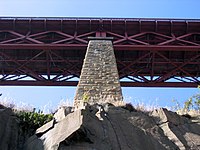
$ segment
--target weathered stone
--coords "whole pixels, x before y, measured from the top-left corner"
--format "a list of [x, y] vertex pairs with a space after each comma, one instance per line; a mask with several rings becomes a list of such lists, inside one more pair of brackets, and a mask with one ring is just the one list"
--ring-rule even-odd
[[6, 107], [0, 104], [0, 110], [2, 109], [6, 109], [4, 108]]
[[[101, 103], [99, 102], [104, 103], [108, 102], [113, 103], [116, 101], [122, 101], [122, 93], [120, 84], [119, 79], [117, 67], [112, 44], [112, 41], [103, 39], [105, 40], [92, 40], [89, 42], [83, 65], [80, 78], [79, 84], [78, 84], [75, 98], [74, 105], [77, 108], [83, 105], [80, 103], [83, 103], [85, 97], [88, 97], [88, 101], [86, 101], [90, 104]], [[110, 88], [111, 84], [113, 86], [111, 94], [110, 90], [105, 90], [106, 88]], [[90, 92], [91, 88], [91, 86], [95, 86], [95, 90], [92, 92]], [[111, 97], [107, 99], [101, 99], [104, 97]], [[84, 86], [84, 89], [79, 87], [81, 87]]]
[[22, 145], [19, 145], [18, 140], [19, 136], [18, 134], [19, 130], [19, 126], [17, 121], [17, 117], [14, 114], [10, 108], [4, 108], [6, 109], [2, 109], [2, 111], [0, 113], [0, 150], [16, 150]]
[[166, 136], [178, 146], [180, 150], [195, 150], [200, 149], [200, 125], [197, 123], [192, 122], [192, 121], [185, 117], [177, 115], [175, 112], [168, 111], [167, 109], [161, 108], [161, 109], [153, 111], [152, 116], [154, 116], [156, 122], [163, 131]]
[[30, 137], [26, 142], [24, 146], [24, 150], [47, 150], [49, 149], [44, 149], [43, 141], [35, 135], [34, 135]]
[[[154, 119], [140, 112], [130, 112], [126, 110], [119, 107], [116, 107], [111, 104], [105, 104], [102, 106], [97, 104], [91, 106], [89, 105], [85, 107], [85, 110], [78, 110], [68, 115], [62, 120], [54, 125], [54, 128], [45, 133], [40, 137], [36, 138], [35, 136], [25, 145], [31, 149], [26, 150], [33, 150], [32, 148], [38, 141], [40, 146], [40, 147], [36, 146], [34, 150], [92, 150], [130, 150], [134, 149], [143, 150], [150, 149], [161, 150], [165, 150], [178, 149], [177, 145], [176, 145], [166, 137], [161, 129], [154, 121]], [[39, 143], [43, 141], [43, 145]]]
[[53, 120], [47, 123], [41, 127], [37, 129], [35, 134], [38, 135], [43, 134], [54, 127], [55, 119], [53, 119]]
[[[81, 127], [83, 119], [82, 112], [82, 110], [78, 110], [74, 112], [69, 114], [63, 119], [59, 122], [55, 124], [54, 123], [54, 128], [51, 130], [50, 130], [39, 138], [36, 140], [43, 141], [43, 144], [33, 150], [40, 150], [43, 148], [44, 148], [43, 150], [57, 150], [61, 142], [65, 141], [65, 139], [75, 132]], [[32, 143], [36, 144], [35, 143], [34, 141], [31, 141], [31, 143], [27, 143], [26, 146], [27, 147], [32, 147], [33, 145]], [[30, 150], [32, 150], [31, 148]]]
[[178, 115], [174, 112], [168, 111], [168, 110], [164, 108], [159, 108], [161, 109], [157, 109], [152, 112], [152, 116], [153, 116], [158, 119], [156, 119], [157, 124], [162, 124], [168, 122], [170, 122], [174, 124], [175, 125], [176, 125], [184, 124], [184, 122], [188, 121], [184, 118]]
[[58, 121], [59, 121], [65, 118], [67, 114], [71, 113], [73, 108], [71, 107], [60, 107], [54, 115], [55, 120]]

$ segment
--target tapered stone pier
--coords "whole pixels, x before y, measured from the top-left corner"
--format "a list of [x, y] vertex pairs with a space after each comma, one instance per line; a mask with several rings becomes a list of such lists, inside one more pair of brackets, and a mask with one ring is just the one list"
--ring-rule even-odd
[[90, 39], [82, 68], [80, 79], [77, 88], [74, 103], [75, 108], [78, 108], [84, 106], [84, 103], [95, 104], [95, 103], [99, 103], [99, 104], [108, 102], [114, 104], [121, 103], [123, 99], [122, 94], [117, 67], [112, 42], [112, 38], [90, 38]]

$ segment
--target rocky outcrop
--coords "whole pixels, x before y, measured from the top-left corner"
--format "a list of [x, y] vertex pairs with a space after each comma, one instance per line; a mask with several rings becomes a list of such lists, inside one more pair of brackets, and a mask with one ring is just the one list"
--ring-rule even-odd
[[58, 121], [59, 121], [65, 118], [67, 115], [73, 111], [73, 107], [69, 107], [63, 106], [59, 108], [54, 115], [55, 120]]
[[27, 150], [90, 150], [134, 150], [132, 149], [141, 150], [151, 149], [153, 150], [178, 149], [193, 149], [197, 150], [200, 149], [200, 125], [191, 121], [190, 119], [178, 115], [165, 109], [156, 110], [150, 115], [140, 112], [133, 111], [131, 112], [123, 108], [105, 104], [104, 106], [98, 105], [87, 106], [85, 109], [75, 111], [69, 114], [63, 119], [57, 122], [56, 121], [52, 122], [38, 130], [43, 132], [36, 132], [36, 134], [27, 141], [26, 146]]
[[1, 121], [0, 126], [0, 150], [134, 150], [144, 150], [148, 149], [159, 150], [200, 150], [200, 121], [199, 116], [188, 116], [186, 115], [182, 116], [163, 108], [156, 110], [149, 114], [133, 110], [127, 107], [116, 107], [111, 104], [104, 104], [100, 105], [96, 104], [87, 106], [83, 109], [79, 109], [73, 112], [71, 108], [61, 108], [55, 116], [57, 117], [38, 129], [34, 135], [28, 139], [25, 145], [20, 134], [20, 130], [18, 120], [16, 116], [11, 109], [5, 108], [0, 109], [0, 117]]
[[11, 109], [3, 107], [1, 107], [0, 112], [0, 150], [16, 150], [20, 147], [19, 138], [18, 131], [19, 133], [19, 126], [17, 121], [17, 117], [16, 117]]
[[186, 150], [184, 149], [192, 150], [196, 150], [200, 149], [200, 120], [197, 118], [192, 118], [192, 116], [187, 117], [187, 114], [186, 116], [182, 116], [178, 115], [174, 112], [172, 112], [162, 108], [162, 109], [157, 110], [153, 111], [152, 116], [154, 117], [157, 124], [163, 131], [166, 136], [178, 146], [180, 150]]

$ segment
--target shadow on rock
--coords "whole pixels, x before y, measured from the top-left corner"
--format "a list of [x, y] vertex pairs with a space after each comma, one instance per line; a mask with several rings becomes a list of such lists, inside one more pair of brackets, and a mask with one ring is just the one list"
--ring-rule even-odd
[[[135, 111], [130, 111], [120, 107], [116, 107], [112, 105], [108, 104], [100, 105], [96, 104], [94, 105], [88, 105], [85, 109], [79, 110], [69, 113], [64, 117], [59, 117], [64, 119], [59, 120], [49, 123], [42, 127], [37, 130], [36, 135], [30, 138], [26, 144], [28, 150], [43, 150], [41, 149], [50, 150], [68, 150], [66, 149], [75, 150], [90, 150], [94, 149], [99, 150], [105, 149], [106, 150], [131, 150], [136, 149], [140, 150], [153, 149], [163, 150], [170, 149], [182, 149], [181, 145], [177, 144], [177, 142], [170, 138], [170, 137], [162, 126], [162, 119], [160, 117], [163, 115], [156, 115], [156, 113], [152, 113], [152, 117], [144, 113]], [[35, 144], [36, 146], [38, 141], [40, 146], [34, 147]], [[196, 145], [193, 147], [198, 147], [198, 143], [193, 143]], [[185, 134], [189, 133], [184, 130]], [[184, 140], [188, 142], [188, 138]], [[184, 147], [191, 148], [191, 146]], [[172, 113], [170, 112], [166, 110], [166, 112]], [[197, 135], [199, 139], [199, 135], [197, 134]], [[178, 139], [182, 137], [177, 137]], [[199, 128], [199, 125], [196, 126]]]

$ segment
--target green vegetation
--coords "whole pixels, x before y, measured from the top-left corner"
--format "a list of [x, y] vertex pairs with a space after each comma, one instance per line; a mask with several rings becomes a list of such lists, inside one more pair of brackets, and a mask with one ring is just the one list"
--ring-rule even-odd
[[192, 96], [187, 100], [184, 102], [183, 106], [181, 106], [179, 102], [175, 100], [172, 100], [173, 104], [174, 102], [175, 104], [172, 109], [175, 111], [179, 111], [186, 114], [190, 111], [192, 110], [197, 112], [200, 113], [200, 85], [199, 87], [198, 85], [199, 93], [196, 94]]
[[36, 112], [35, 111], [34, 109], [32, 112], [21, 111], [17, 112], [16, 113], [16, 114], [19, 119], [19, 123], [21, 130], [22, 133], [30, 135], [33, 135], [37, 129], [38, 128], [45, 124], [46, 123], [52, 120], [53, 119], [53, 115], [51, 114], [44, 114], [41, 112], [40, 111]]
[[184, 109], [187, 113], [189, 110], [193, 110], [192, 109], [200, 112], [200, 93], [199, 93], [195, 95], [190, 98], [186, 101], [185, 101], [184, 105]]
[[83, 102], [87, 103], [89, 101], [90, 97], [88, 92], [85, 92], [83, 95]]
[[[184, 109], [183, 107], [184, 111], [186, 111], [187, 112], [191, 110], [195, 110], [200, 112], [200, 91], [198, 94], [194, 95], [191, 97], [186, 101], [185, 100], [184, 107]], [[200, 90], [200, 86], [198, 86], [199, 91]]]

